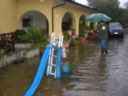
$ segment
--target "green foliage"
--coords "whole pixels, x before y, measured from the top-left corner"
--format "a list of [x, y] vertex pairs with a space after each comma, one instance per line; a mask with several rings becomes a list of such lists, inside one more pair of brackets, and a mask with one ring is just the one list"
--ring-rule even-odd
[[45, 46], [46, 41], [44, 37], [42, 36], [41, 32], [41, 28], [38, 26], [29, 25], [31, 26], [29, 27], [26, 34], [21, 37], [28, 43], [33, 43], [34, 46], [39, 47]]
[[71, 41], [71, 45], [75, 46], [73, 45], [79, 45], [79, 40], [78, 39], [74, 39]]
[[108, 15], [109, 16], [114, 20], [112, 21], [120, 21], [124, 23], [128, 23], [128, 18], [127, 20], [128, 12], [128, 1], [123, 5], [127, 8], [124, 9], [119, 7], [119, 3], [120, 5], [119, 0], [88, 0], [90, 6], [91, 6], [97, 9], [99, 13], [100, 12], [101, 12]]
[[27, 31], [25, 31], [21, 29], [22, 30], [18, 29], [13, 33], [12, 37], [14, 38], [15, 42], [20, 43], [25, 41], [22, 40], [22, 36], [27, 33], [25, 32]]
[[85, 31], [87, 28], [87, 26], [85, 24], [85, 18], [83, 17], [80, 18], [79, 27], [79, 35], [80, 37], [85, 35]]
[[128, 0], [125, 4], [126, 9], [128, 12]]
[[123, 23], [124, 23], [128, 24], [128, 16], [127, 18], [128, 14], [128, 10], [126, 9], [122, 9], [123, 11], [123, 19], [121, 18]]
[[85, 27], [82, 25], [80, 25], [79, 28], [79, 36], [84, 36], [85, 32], [84, 33]]
[[68, 32], [63, 32], [64, 38], [64, 40], [68, 40], [69, 39]]
[[87, 0], [91, 3], [89, 4], [93, 6], [100, 12], [106, 14], [111, 17], [114, 21], [118, 21], [122, 20], [123, 13], [122, 12], [121, 8], [119, 6], [119, 1], [117, 0]]

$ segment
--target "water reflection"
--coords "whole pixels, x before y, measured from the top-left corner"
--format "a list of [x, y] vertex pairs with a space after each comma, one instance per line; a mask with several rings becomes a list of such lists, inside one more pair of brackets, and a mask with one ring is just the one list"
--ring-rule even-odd
[[[127, 61], [128, 55], [127, 51], [128, 45], [127, 43], [128, 39], [125, 38], [123, 42], [121, 40], [120, 42], [116, 40], [114, 42], [110, 42], [111, 46], [110, 45], [111, 51], [112, 52], [108, 55], [107, 59], [109, 68], [108, 66], [108, 73], [109, 75], [107, 88], [108, 92], [108, 94], [112, 94], [112, 96], [127, 96], [128, 92], [128, 90], [126, 90], [124, 89], [128, 87], [127, 83], [128, 81], [128, 72], [126, 70], [128, 69], [128, 65]], [[114, 44], [116, 45], [113, 45]]]
[[[128, 38], [124, 38], [124, 40], [116, 39], [110, 40], [109, 43], [109, 53], [106, 55], [102, 55], [100, 54], [100, 50], [97, 43], [94, 43], [90, 42], [85, 44], [87, 45], [72, 47], [70, 50], [68, 55], [71, 68], [71, 73], [69, 74], [64, 74], [62, 78], [60, 80], [56, 80], [50, 77], [47, 77], [45, 75], [42, 81], [34, 96], [85, 96], [86, 93], [86, 96], [127, 96], [128, 92], [128, 64], [127, 60], [128, 56]], [[1, 69], [0, 70], [0, 96], [23, 96], [23, 95], [26, 90], [30, 85], [36, 73], [38, 65], [40, 61], [40, 57], [38, 57], [28, 60], [24, 63], [18, 64], [13, 64]]]

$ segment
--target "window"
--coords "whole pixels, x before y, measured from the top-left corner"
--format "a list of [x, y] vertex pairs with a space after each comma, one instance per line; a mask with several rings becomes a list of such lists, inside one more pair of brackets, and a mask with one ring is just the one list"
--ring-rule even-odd
[[30, 18], [23, 18], [22, 21], [22, 26], [25, 27], [29, 27], [29, 25], [32, 21], [32, 19]]

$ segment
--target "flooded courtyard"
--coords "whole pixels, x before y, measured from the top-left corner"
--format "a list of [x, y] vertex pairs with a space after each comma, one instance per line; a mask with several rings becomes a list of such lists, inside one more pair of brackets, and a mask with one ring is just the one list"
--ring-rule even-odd
[[[68, 59], [70, 63], [71, 69], [71, 73], [69, 74], [63, 75], [62, 79], [58, 80], [56, 80], [50, 77], [44, 76], [39, 87], [38, 88], [34, 96], [128, 96], [128, 44], [128, 36], [125, 36], [124, 39], [116, 38], [109, 40], [109, 47], [108, 54], [102, 55], [101, 55], [98, 43], [94, 42], [88, 42], [87, 41], [85, 45], [70, 47], [68, 55]], [[23, 96], [25, 92], [29, 87], [31, 84], [35, 76], [38, 66], [41, 57], [36, 57], [19, 64], [13, 64], [6, 67], [0, 69], [0, 96]]]

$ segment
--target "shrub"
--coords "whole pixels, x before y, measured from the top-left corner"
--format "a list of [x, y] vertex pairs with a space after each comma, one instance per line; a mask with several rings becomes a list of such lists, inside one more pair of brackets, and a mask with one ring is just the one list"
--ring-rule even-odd
[[43, 46], [42, 43], [43, 45], [45, 41], [46, 44], [46, 41], [44, 37], [42, 36], [41, 29], [40, 27], [36, 25], [37, 26], [30, 25], [30, 26], [27, 31], [25, 35], [22, 36], [22, 37], [27, 43], [31, 43], [35, 46], [38, 47]]
[[27, 31], [20, 29], [22, 30], [18, 29], [13, 33], [13, 37], [16, 43], [21, 43], [26, 41], [22, 40], [22, 36], [27, 33], [25, 32]]

